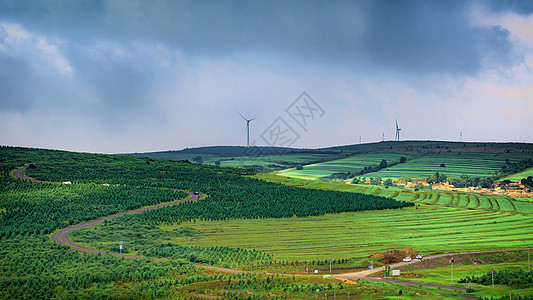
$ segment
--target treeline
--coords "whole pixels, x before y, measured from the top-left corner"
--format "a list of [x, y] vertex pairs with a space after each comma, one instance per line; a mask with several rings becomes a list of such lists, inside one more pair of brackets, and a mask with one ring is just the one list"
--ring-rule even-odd
[[533, 160], [532, 158], [528, 158], [522, 161], [512, 162], [508, 159], [506, 159], [506, 161], [505, 165], [501, 166], [500, 170], [499, 171], [495, 173], [495, 177], [498, 178], [504, 177], [513, 174], [521, 172], [529, 168], [533, 167]]
[[[533, 286], [533, 271], [517, 270], [509, 270], [506, 269], [502, 270], [494, 271], [494, 284], [507, 285], [516, 288], [525, 288]], [[476, 283], [484, 285], [492, 285], [492, 272], [488, 272], [480, 276], [473, 275], [472, 277], [461, 278], [457, 283], [464, 283], [469, 282]]]
[[[46, 181], [58, 182], [69, 180], [75, 184], [86, 183], [106, 184], [123, 186], [125, 195], [116, 198], [126, 202], [133, 201], [137, 192], [129, 189], [139, 189], [138, 192], [147, 191], [167, 192], [174, 198], [176, 194], [164, 189], [189, 189], [199, 191], [209, 196], [200, 201], [151, 211], [136, 216], [139, 220], [150, 224], [177, 223], [187, 220], [198, 219], [220, 220], [235, 218], [279, 218], [297, 216], [302, 217], [344, 212], [383, 209], [393, 209], [414, 205], [407, 202], [401, 202], [382, 197], [344, 192], [318, 190], [290, 187], [242, 176], [248, 174], [254, 174], [255, 171], [233, 168], [221, 167], [177, 161], [156, 160], [119, 156], [72, 153], [59, 151], [35, 151], [42, 154], [34, 158], [33, 149], [19, 148], [19, 157], [27, 156], [26, 161], [34, 164], [36, 168], [28, 169], [26, 173], [31, 177]], [[73, 204], [90, 196], [85, 195], [68, 201]], [[4, 148], [2, 150], [15, 150], [15, 148]], [[147, 188], [166, 188], [152, 190]], [[43, 202], [51, 202], [51, 198]]]
[[167, 207], [132, 216], [139, 221], [151, 224], [171, 224], [194, 219], [211, 220], [221, 220], [237, 218], [249, 219], [264, 218], [306, 217], [334, 213], [384, 209], [393, 209], [415, 205], [409, 202], [400, 202], [387, 198], [353, 193], [307, 189], [284, 186], [280, 184], [268, 183], [254, 179], [240, 177], [231, 182], [216, 184], [206, 187], [209, 196], [201, 201], [185, 203], [179, 206]]
[[522, 184], [530, 189], [530, 190], [533, 189], [533, 176], [529, 176], [526, 178], [521, 179], [521, 184]]
[[428, 184], [443, 183], [447, 182], [457, 188], [474, 187], [492, 188], [494, 185], [494, 180], [490, 177], [483, 178], [475, 177], [471, 177], [467, 175], [462, 175], [458, 177], [450, 176], [449, 177], [443, 173], [435, 172], [434, 174], [430, 175], [425, 179]]

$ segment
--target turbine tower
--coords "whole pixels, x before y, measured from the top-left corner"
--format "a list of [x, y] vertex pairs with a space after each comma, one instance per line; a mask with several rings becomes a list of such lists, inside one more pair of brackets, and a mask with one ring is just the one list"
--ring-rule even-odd
[[400, 141], [400, 130], [401, 130], [398, 126], [397, 119], [396, 122], [396, 141]]
[[238, 112], [237, 112], [246, 122], [246, 127], [247, 143], [247, 148], [249, 148], [249, 131], [250, 133], [249, 129], [250, 125], [249, 127], [250, 122], [258, 118], [247, 119], [241, 114]]

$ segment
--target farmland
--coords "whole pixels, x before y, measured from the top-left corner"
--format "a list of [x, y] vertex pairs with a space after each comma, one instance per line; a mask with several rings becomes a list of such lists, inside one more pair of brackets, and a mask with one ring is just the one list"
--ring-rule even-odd
[[[180, 298], [204, 294], [229, 298], [251, 290], [258, 298], [311, 298], [323, 293], [345, 297], [349, 293], [365, 298], [380, 298], [398, 295], [398, 287], [385, 283], [361, 281], [354, 286], [316, 277], [303, 277], [282, 279], [255, 274], [226, 274], [196, 267], [192, 263], [251, 271], [279, 273], [303, 273], [307, 265], [326, 273], [326, 261], [334, 258], [333, 268], [336, 273], [364, 268], [369, 254], [408, 247], [426, 255], [445, 252], [531, 247], [533, 201], [527, 198], [433, 190], [426, 188], [415, 190], [395, 186], [389, 187], [328, 182], [257, 173], [253, 170], [177, 161], [20, 148], [2, 147], [0, 164], [2, 200], [0, 211], [2, 250], [0, 268], [0, 298], [23, 298], [29, 294], [47, 298], [113, 298], [120, 294], [130, 298]], [[379, 163], [384, 157], [394, 163], [402, 157], [408, 158], [405, 163], [393, 165], [390, 169], [439, 154], [422, 153], [409, 146], [391, 152], [364, 145], [360, 147], [323, 150], [312, 153], [290, 153], [278, 156], [259, 157], [265, 164], [275, 158], [292, 164], [325, 165], [328, 158], [341, 173], [364, 164], [366, 160]], [[96, 226], [74, 231], [70, 238], [78, 243], [106, 251], [117, 251], [117, 240], [125, 241], [123, 252], [162, 260], [125, 260], [107, 255], [82, 254], [51, 242], [50, 233], [58, 229], [115, 213], [184, 198], [182, 190], [199, 191], [206, 195], [202, 200], [116, 218]], [[431, 299], [456, 298], [462, 293], [421, 287], [402, 287], [405, 296]], [[514, 151], [481, 152], [480, 159], [489, 164], [492, 153], [516, 160], [531, 154]], [[9, 173], [28, 163], [33, 164], [26, 172], [27, 176], [55, 184], [15, 180]], [[463, 145], [456, 145], [477, 169], [481, 173], [485, 162], [477, 163], [474, 156], [468, 156]], [[333, 174], [325, 168], [316, 174]], [[420, 149], [432, 144], [417, 144]], [[71, 180], [71, 185], [57, 184]], [[342, 170], [343, 163], [351, 167]]]
[[[410, 247], [426, 255], [443, 252], [459, 252], [489, 249], [519, 248], [533, 245], [530, 239], [533, 226], [530, 215], [500, 213], [452, 208], [443, 208], [423, 205], [418, 208], [409, 208], [397, 213], [386, 211], [332, 214], [322, 216], [303, 218], [252, 220], [236, 219], [222, 222], [212, 221], [185, 222], [180, 225], [162, 226], [166, 230], [188, 227], [204, 234], [188, 237], [173, 237], [173, 241], [180, 244], [209, 246], [214, 245], [252, 248], [265, 251], [282, 260], [298, 261], [335, 258], [353, 258], [357, 263], [373, 253]], [[320, 224], [320, 232], [316, 231], [316, 224]]]
[[[365, 177], [374, 177], [378, 176], [384, 178], [398, 179], [403, 178], [424, 178], [436, 172], [444, 173], [450, 176], [459, 176], [463, 175], [481, 177], [487, 177], [491, 176], [501, 168], [505, 164], [507, 159], [513, 161], [517, 161], [533, 157], [531, 153], [514, 152], [510, 153], [479, 151], [455, 151], [451, 152], [441, 151], [424, 153], [405, 151], [383, 152], [378, 151], [372, 153], [358, 154], [350, 157], [316, 164], [304, 165], [302, 170], [297, 170], [293, 169], [280, 171], [278, 174], [283, 176], [308, 179], [315, 179], [337, 173], [348, 172], [357, 172], [368, 166], [377, 165], [384, 159], [390, 164], [397, 163], [394, 165], [378, 171], [361, 175]], [[406, 163], [398, 163], [401, 156], [407, 157]]]

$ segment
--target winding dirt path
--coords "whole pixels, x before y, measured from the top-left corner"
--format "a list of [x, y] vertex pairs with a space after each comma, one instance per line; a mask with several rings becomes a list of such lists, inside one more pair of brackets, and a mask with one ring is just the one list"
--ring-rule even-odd
[[[151, 259], [155, 261], [161, 261], [164, 259], [151, 258], [104, 251], [83, 246], [75, 243], [69, 240], [68, 235], [74, 230], [100, 224], [106, 220], [110, 220], [127, 214], [129, 215], [138, 214], [163, 207], [175, 205], [186, 202], [199, 200], [205, 196], [186, 191], [190, 196], [188, 198], [133, 210], [93, 220], [88, 222], [67, 227], [56, 232], [52, 236], [53, 240], [59, 244], [67, 245], [76, 250], [92, 253], [98, 253], [133, 259]], [[399, 281], [385, 278], [371, 277], [372, 270], [365, 270], [356, 272], [332, 275], [332, 278], [344, 280], [350, 280], [359, 279], [397, 284], [437, 288], [461, 291], [467, 291], [464, 287], [441, 285], [415, 282]], [[506, 250], [498, 250], [480, 251], [456, 253], [441, 254], [424, 257], [424, 261], [444, 257], [451, 257], [455, 255], [466, 254], [479, 254], [528, 250], [526, 249], [508, 249]], [[193, 266], [228, 273], [244, 273], [245, 271], [197, 264]], [[13, 176], [19, 179], [28, 180], [39, 183], [48, 183], [41, 181], [28, 178], [23, 174], [30, 164], [27, 165], [13, 172]], [[419, 263], [418, 259], [410, 262], [402, 262], [390, 265], [391, 268], [397, 268], [401, 266]], [[281, 276], [293, 276], [296, 274], [277, 274]], [[305, 275], [295, 275], [299, 277]]]

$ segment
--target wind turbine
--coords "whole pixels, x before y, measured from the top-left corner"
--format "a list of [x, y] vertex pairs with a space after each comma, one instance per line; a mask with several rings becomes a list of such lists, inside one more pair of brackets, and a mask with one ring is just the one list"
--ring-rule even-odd
[[255, 118], [250, 119], [246, 119], [243, 115], [238, 112], [237, 112], [246, 122], [246, 127], [247, 143], [247, 148], [249, 148], [249, 126], [250, 122], [256, 119], [257, 119], [257, 117]]
[[396, 141], [400, 141], [400, 130], [401, 130], [398, 126], [397, 119], [396, 122]]

